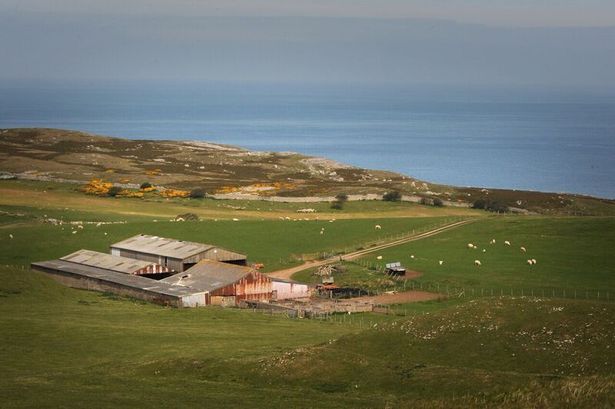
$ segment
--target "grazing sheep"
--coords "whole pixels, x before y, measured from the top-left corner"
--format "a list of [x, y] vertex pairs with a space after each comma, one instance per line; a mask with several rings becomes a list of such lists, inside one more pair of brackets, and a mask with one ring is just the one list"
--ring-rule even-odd
[[439, 265], [443, 265], [444, 261], [443, 260], [439, 260]]
[[536, 259], [531, 259], [533, 265], [534, 264], [535, 265], [537, 263]]
[[521, 245], [520, 249], [522, 252], [526, 252], [526, 248], [522, 246]]
[[381, 256], [377, 256], [377, 260], [382, 260], [383, 257]]
[[73, 229], [72, 234], [76, 234], [77, 232], [78, 231], [74, 230]]
[[511, 244], [510, 241], [506, 240], [505, 242], [504, 240], [504, 244], [508, 246], [512, 245]]
[[238, 221], [240, 220], [237, 218], [234, 218], [231, 220], [235, 222]]
[[480, 261], [481, 260], [474, 260], [475, 267], [476, 266], [480, 266], [482, 265]]
[[78, 229], [82, 229], [85, 228], [81, 225], [78, 225], [77, 227]]
[[375, 229], [378, 230], [380, 230], [382, 227], [381, 226], [377, 224], [376, 226], [375, 224]]
[[467, 246], [467, 248], [471, 249], [474, 248], [474, 244], [472, 243], [468, 243]]
[[105, 237], [108, 233], [106, 232], [104, 232]]
[[321, 230], [320, 233], [322, 236], [324, 234], [324, 230]]
[[416, 257], [414, 255], [410, 255], [410, 258], [413, 259]]
[[485, 253], [486, 253], [486, 249], [482, 249], [482, 252]]
[[490, 242], [490, 244], [496, 244], [496, 240], [494, 239], [493, 238]]
[[475, 250], [479, 248], [475, 245], [473, 245], [473, 249], [475, 249]]
[[527, 262], [530, 266], [534, 264], [533, 263], [531, 259], [528, 259]]
[[9, 234], [10, 239], [13, 239], [14, 238], [13, 234]]

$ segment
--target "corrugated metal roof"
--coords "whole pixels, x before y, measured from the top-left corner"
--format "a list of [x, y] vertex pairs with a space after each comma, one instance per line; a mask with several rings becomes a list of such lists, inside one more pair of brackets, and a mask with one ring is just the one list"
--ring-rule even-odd
[[55, 270], [100, 280], [121, 285], [127, 287], [155, 293], [179, 297], [200, 293], [204, 292], [202, 291], [184, 287], [171, 285], [167, 283], [135, 275], [126, 274], [112, 271], [105, 269], [75, 263], [58, 259], [40, 262], [32, 263], [33, 268], [41, 267], [43, 269], [48, 269]]
[[[111, 248], [114, 248], [144, 253], [179, 259], [184, 259], [209, 250], [218, 249], [219, 247], [213, 245], [172, 239], [155, 236], [140, 234], [111, 245]], [[220, 249], [237, 256], [236, 258], [242, 259], [246, 258], [246, 256], [223, 249]]]
[[155, 263], [107, 254], [89, 250], [80, 250], [60, 258], [60, 260], [69, 261], [75, 263], [101, 268], [127, 274], [132, 274]]
[[212, 291], [234, 283], [256, 271], [251, 268], [224, 263], [211, 260], [202, 260], [194, 266], [182, 273], [176, 274], [159, 281], [178, 286], [190, 287], [196, 290], [207, 291]]

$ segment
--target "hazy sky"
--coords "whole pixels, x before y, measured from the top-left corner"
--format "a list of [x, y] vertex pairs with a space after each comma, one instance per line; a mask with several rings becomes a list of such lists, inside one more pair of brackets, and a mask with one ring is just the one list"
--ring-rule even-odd
[[138, 79], [321, 82], [377, 82], [530, 85], [615, 86], [615, 0], [314, 0], [310, 1], [284, 0], [3, 0], [0, 4], [0, 80], [22, 79], [29, 80], [133, 80]]

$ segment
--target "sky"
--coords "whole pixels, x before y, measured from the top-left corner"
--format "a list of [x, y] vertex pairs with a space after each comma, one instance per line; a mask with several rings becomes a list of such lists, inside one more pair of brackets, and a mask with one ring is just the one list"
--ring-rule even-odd
[[296, 0], [3, 0], [0, 4], [0, 81], [106, 80], [262, 81], [342, 83], [350, 82], [371, 83], [519, 85], [590, 87], [615, 87], [615, 0], [605, 0]]

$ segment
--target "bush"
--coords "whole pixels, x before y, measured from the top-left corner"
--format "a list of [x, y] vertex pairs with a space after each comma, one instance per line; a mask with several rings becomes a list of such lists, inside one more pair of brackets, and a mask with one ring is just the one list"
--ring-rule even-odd
[[121, 187], [117, 186], [113, 186], [108, 190], [107, 195], [111, 197], [114, 197], [121, 193], [123, 189]]
[[344, 202], [339, 201], [336, 201], [332, 202], [330, 208], [336, 210], [342, 210], [343, 208]]
[[509, 207], [504, 204], [500, 202], [496, 201], [491, 201], [490, 199], [480, 198], [473, 203], [472, 208], [477, 209], [483, 209], [489, 211], [500, 213], [504, 213], [509, 212]]
[[152, 187], [153, 187], [151, 183], [149, 182], [145, 182], [140, 185], [140, 189], [148, 189]]
[[196, 189], [191, 190], [189, 196], [191, 198], [197, 199], [201, 199], [206, 197], [206, 193], [204, 189], [200, 188], [196, 188]]
[[348, 195], [345, 193], [340, 193], [335, 196], [335, 197], [338, 202], [346, 202], [348, 199]]
[[402, 196], [400, 192], [398, 191], [392, 191], [384, 194], [382, 198], [384, 202], [385, 201], [389, 201], [393, 202], [400, 201]]
[[439, 198], [434, 198], [433, 201], [433, 206], [438, 207], [443, 207], [444, 205], [443, 201]]

